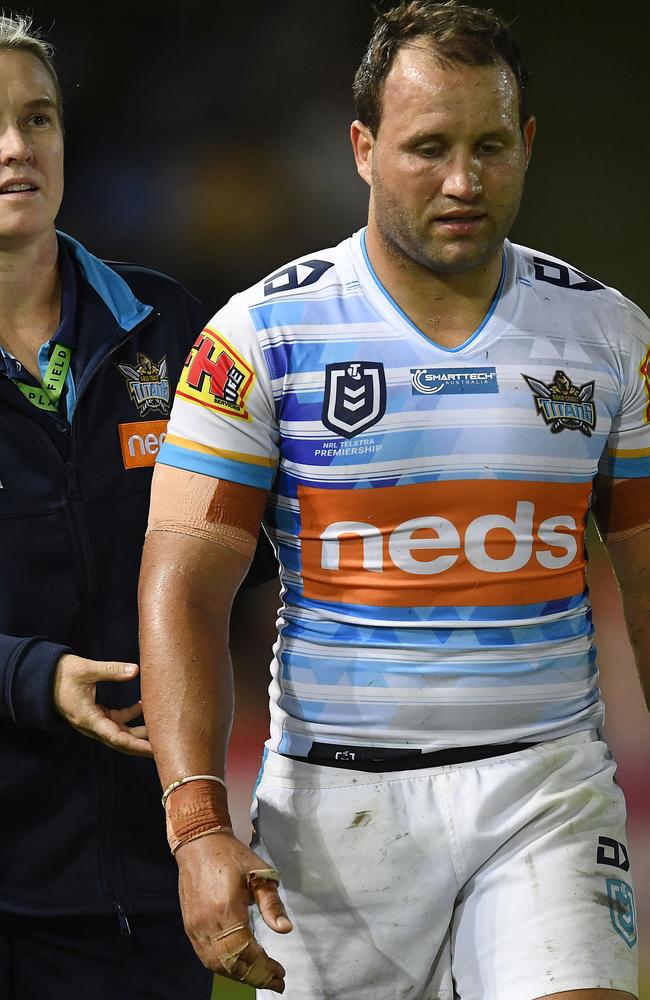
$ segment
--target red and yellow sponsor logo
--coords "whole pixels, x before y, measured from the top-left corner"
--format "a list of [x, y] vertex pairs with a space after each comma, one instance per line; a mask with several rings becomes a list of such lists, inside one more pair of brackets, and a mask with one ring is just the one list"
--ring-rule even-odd
[[141, 421], [119, 424], [118, 428], [124, 469], [140, 468], [154, 465], [156, 457], [165, 438], [168, 421], [164, 419]]
[[492, 480], [469, 482], [465, 480], [346, 491], [299, 487], [304, 596], [315, 600], [390, 607], [519, 605], [552, 601], [581, 593], [585, 583], [584, 528], [592, 485]]
[[646, 395], [645, 422], [650, 424], [650, 348], [649, 348], [640, 366], [639, 370], [644, 383]]
[[191, 350], [182, 372], [176, 395], [214, 410], [247, 420], [251, 418], [245, 404], [255, 380], [255, 372], [229, 342], [217, 332], [206, 327], [199, 336]]

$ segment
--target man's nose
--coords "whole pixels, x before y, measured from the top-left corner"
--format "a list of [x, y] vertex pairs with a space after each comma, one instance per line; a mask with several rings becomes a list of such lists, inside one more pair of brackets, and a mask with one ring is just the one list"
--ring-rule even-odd
[[31, 146], [20, 128], [16, 125], [7, 125], [0, 133], [0, 162], [6, 165], [15, 162], [29, 162], [33, 157], [33, 152]]
[[480, 167], [475, 158], [468, 154], [458, 154], [449, 160], [442, 187], [442, 195], [464, 201], [471, 201], [483, 192]]

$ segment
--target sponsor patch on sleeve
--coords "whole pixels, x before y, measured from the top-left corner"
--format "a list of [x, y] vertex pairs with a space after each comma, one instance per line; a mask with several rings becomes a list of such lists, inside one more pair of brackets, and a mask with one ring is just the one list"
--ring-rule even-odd
[[650, 347], [644, 357], [639, 370], [643, 381], [646, 395], [645, 420], [646, 423], [650, 423]]
[[177, 395], [211, 409], [250, 421], [250, 415], [246, 407], [246, 402], [255, 380], [255, 372], [228, 341], [215, 331], [206, 328], [199, 336], [191, 350], [182, 372], [177, 389]]

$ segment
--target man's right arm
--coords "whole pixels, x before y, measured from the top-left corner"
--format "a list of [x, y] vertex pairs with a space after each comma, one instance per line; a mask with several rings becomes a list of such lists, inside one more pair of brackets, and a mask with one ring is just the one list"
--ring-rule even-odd
[[[140, 585], [142, 688], [148, 730], [163, 788], [191, 775], [223, 776], [233, 708], [232, 672], [227, 644], [231, 604], [250, 563], [266, 497], [266, 491], [158, 465], [154, 478], [149, 530], [144, 551]], [[250, 872], [268, 869], [268, 865], [232, 835], [226, 792], [218, 782], [187, 782], [173, 791], [167, 802], [168, 833], [179, 865], [181, 903], [186, 929], [200, 958], [207, 967], [238, 980], [283, 992], [284, 970], [261, 950], [248, 926], [248, 906], [255, 902], [268, 926], [281, 933], [291, 929], [274, 882], [250, 878]]]

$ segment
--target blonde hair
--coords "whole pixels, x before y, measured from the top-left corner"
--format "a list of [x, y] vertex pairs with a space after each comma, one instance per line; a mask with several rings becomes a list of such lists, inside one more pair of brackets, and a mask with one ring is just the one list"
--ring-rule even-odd
[[40, 38], [37, 31], [32, 30], [32, 19], [26, 15], [1, 12], [0, 17], [0, 50], [20, 50], [28, 52], [37, 58], [46, 70], [52, 81], [55, 90], [57, 110], [61, 121], [63, 116], [63, 104], [61, 88], [53, 62], [54, 48], [50, 43]]

